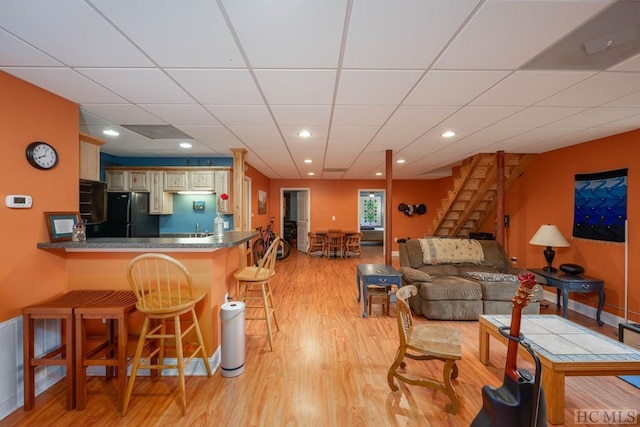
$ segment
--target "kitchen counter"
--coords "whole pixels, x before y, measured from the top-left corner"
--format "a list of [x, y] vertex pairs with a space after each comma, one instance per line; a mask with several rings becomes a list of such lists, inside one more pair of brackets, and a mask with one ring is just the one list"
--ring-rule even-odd
[[257, 231], [231, 231], [225, 233], [221, 239], [213, 236], [201, 237], [151, 237], [145, 238], [141, 237], [135, 238], [89, 238], [83, 242], [76, 242], [70, 241], [38, 243], [37, 248], [42, 249], [63, 249], [67, 252], [138, 252], [142, 251], [147, 252], [171, 251], [180, 252], [210, 252], [220, 248], [227, 248], [237, 246], [258, 236]]
[[[206, 292], [207, 296], [195, 307], [205, 343], [206, 352], [214, 369], [220, 358], [220, 308], [226, 301], [227, 296], [235, 297], [236, 285], [233, 273], [246, 264], [247, 243], [259, 234], [255, 231], [229, 231], [221, 239], [213, 236], [194, 238], [184, 237], [136, 238], [90, 238], [83, 242], [68, 241], [47, 243], [38, 243], [37, 247], [48, 252], [60, 261], [58, 265], [66, 271], [66, 291], [79, 290], [131, 290], [126, 275], [128, 266], [132, 259], [141, 254], [151, 252], [162, 252], [176, 259], [185, 265], [192, 277], [194, 286]], [[132, 334], [141, 326], [141, 320], [133, 318]]]

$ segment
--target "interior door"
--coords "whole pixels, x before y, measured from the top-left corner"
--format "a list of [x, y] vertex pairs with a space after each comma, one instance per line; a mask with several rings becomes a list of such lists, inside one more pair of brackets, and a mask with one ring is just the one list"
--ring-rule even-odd
[[299, 251], [306, 252], [308, 247], [308, 234], [309, 226], [308, 203], [308, 191], [304, 190], [305, 191], [297, 191], [297, 197], [296, 201], [297, 211], [297, 217], [296, 221], [297, 227], [297, 248]]

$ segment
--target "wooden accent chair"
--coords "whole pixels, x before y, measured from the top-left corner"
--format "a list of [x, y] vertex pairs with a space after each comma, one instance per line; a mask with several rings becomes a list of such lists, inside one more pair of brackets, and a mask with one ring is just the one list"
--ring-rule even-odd
[[326, 250], [325, 239], [325, 235], [320, 235], [310, 232], [308, 232], [309, 247], [307, 253], [310, 257], [312, 253], [320, 251], [322, 257], [324, 255]]
[[361, 253], [361, 247], [362, 233], [357, 233], [346, 236], [344, 252], [344, 256], [346, 257], [350, 255], [360, 257]]
[[337, 257], [343, 258], [344, 253], [344, 246], [343, 239], [344, 235], [340, 232], [335, 232], [329, 231], [327, 235], [327, 239], [326, 248], [328, 258], [333, 254]]
[[[184, 265], [177, 260], [164, 254], [150, 253], [137, 256], [128, 264], [127, 277], [131, 287], [137, 298], [136, 309], [145, 315], [134, 359], [123, 402], [122, 414], [126, 415], [138, 369], [156, 370], [159, 376], [165, 368], [178, 370], [180, 398], [183, 416], [186, 415], [186, 396], [184, 368], [199, 355], [209, 377], [211, 374], [203, 339], [195, 309], [196, 304], [205, 297], [205, 291], [194, 288], [190, 274]], [[165, 358], [167, 345], [175, 345], [176, 364], [169, 364]], [[149, 340], [158, 344], [142, 359], [143, 349]], [[184, 340], [192, 331], [196, 333], [197, 343], [195, 347]], [[190, 322], [179, 317], [184, 314], [190, 314]], [[186, 348], [193, 349], [189, 354], [183, 354]], [[173, 323], [173, 327], [167, 328], [167, 322]]]
[[[278, 248], [280, 245], [281, 240], [278, 236], [270, 245], [257, 266], [247, 266], [235, 272], [234, 277], [237, 282], [237, 299], [245, 303], [247, 312], [246, 320], [265, 320], [267, 329], [270, 348], [273, 352], [273, 343], [271, 321], [272, 316], [278, 332], [279, 328], [275, 312], [270, 282], [275, 274], [275, 265]], [[264, 314], [257, 314], [261, 312]]]
[[[394, 377], [407, 384], [423, 386], [444, 392], [452, 402], [445, 405], [445, 409], [454, 415], [459, 407], [459, 401], [451, 381], [458, 376], [458, 369], [455, 362], [462, 359], [460, 331], [454, 327], [426, 324], [414, 325], [412, 316], [408, 302], [409, 297], [417, 294], [417, 289], [412, 284], [398, 288], [396, 292], [397, 308], [397, 319], [400, 342], [395, 359], [388, 372], [387, 378], [389, 386], [393, 391], [397, 391], [398, 387], [394, 382]], [[415, 360], [438, 360], [444, 362], [443, 375], [443, 382], [428, 378], [415, 378], [398, 371], [398, 367], [404, 370], [406, 364], [405, 357]]]

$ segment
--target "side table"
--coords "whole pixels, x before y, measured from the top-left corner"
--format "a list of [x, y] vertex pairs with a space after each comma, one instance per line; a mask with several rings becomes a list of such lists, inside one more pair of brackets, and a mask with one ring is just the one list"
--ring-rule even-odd
[[363, 300], [363, 310], [362, 317], [366, 317], [368, 300], [367, 295], [367, 286], [370, 285], [384, 286], [389, 288], [393, 285], [400, 287], [402, 286], [402, 282], [401, 273], [394, 269], [392, 266], [383, 264], [359, 264], [357, 268], [357, 277], [358, 296], [357, 301]]
[[[605, 324], [601, 320], [601, 313], [605, 301], [604, 282], [602, 279], [594, 278], [584, 275], [569, 275], [558, 272], [551, 272], [541, 269], [528, 269], [529, 271], [546, 279], [548, 285], [556, 288], [557, 298], [557, 305], [562, 308], [562, 315], [565, 319], [567, 315], [568, 296], [569, 292], [586, 293], [598, 292], [599, 296], [596, 319], [599, 326]], [[562, 294], [562, 305], [560, 300]]]

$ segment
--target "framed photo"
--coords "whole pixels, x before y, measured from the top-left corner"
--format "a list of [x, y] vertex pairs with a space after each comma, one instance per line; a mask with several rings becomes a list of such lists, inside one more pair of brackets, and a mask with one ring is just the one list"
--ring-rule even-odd
[[193, 210], [205, 210], [205, 201], [193, 201]]
[[267, 195], [266, 191], [258, 190], [258, 214], [266, 214], [267, 208]]
[[50, 242], [71, 240], [73, 232], [74, 225], [80, 222], [80, 216], [79, 212], [45, 212]]

